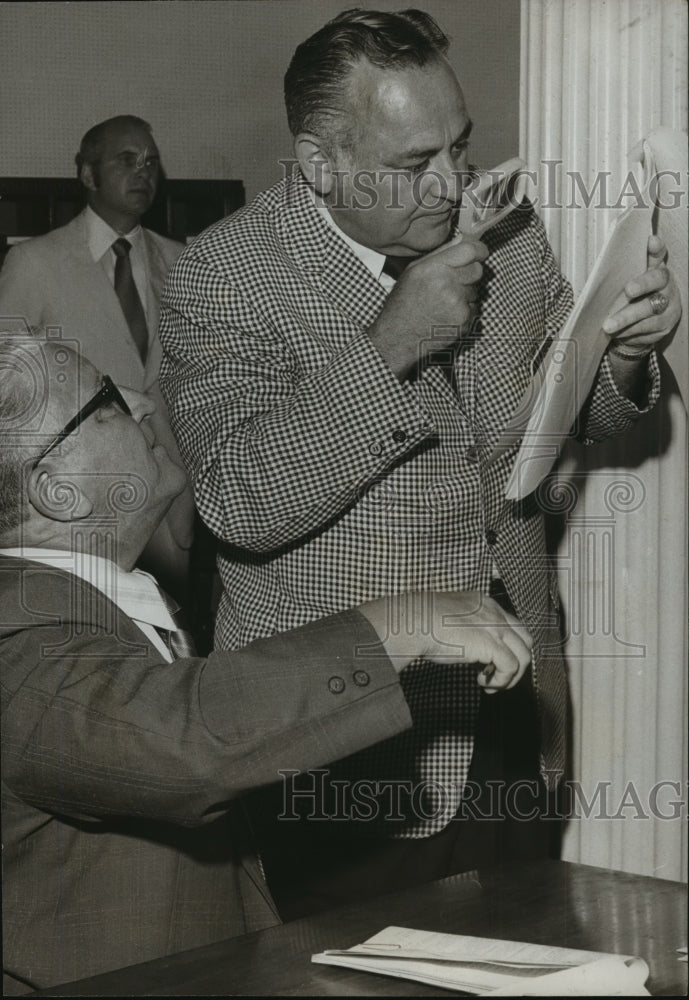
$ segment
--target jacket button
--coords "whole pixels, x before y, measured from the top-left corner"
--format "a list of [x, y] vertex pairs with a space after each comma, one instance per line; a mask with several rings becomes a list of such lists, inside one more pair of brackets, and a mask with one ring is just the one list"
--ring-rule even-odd
[[466, 460], [472, 464], [476, 464], [478, 462], [479, 458], [478, 448], [474, 445], [468, 447], [465, 453]]
[[369, 445], [369, 453], [374, 456], [381, 456], [383, 449], [380, 443], [374, 442]]
[[485, 538], [488, 545], [493, 545], [497, 542], [498, 535], [496, 531], [492, 529], [488, 529], [485, 533]]
[[329, 679], [328, 683], [328, 687], [331, 693], [337, 694], [342, 693], [345, 689], [345, 682], [343, 678], [338, 676], [334, 676]]
[[370, 676], [366, 671], [362, 670], [358, 670], [354, 672], [353, 677], [354, 683], [359, 686], [363, 687], [367, 686], [370, 682]]
[[407, 439], [407, 434], [403, 429], [397, 429], [392, 432], [392, 439], [397, 443], [404, 443]]

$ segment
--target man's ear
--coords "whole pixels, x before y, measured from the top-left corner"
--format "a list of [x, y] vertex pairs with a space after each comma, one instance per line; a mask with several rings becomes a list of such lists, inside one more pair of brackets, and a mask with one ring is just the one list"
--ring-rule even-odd
[[98, 188], [95, 177], [92, 164], [84, 162], [81, 167], [79, 178], [82, 184], [88, 191], [96, 191]]
[[85, 519], [92, 513], [93, 505], [90, 499], [73, 479], [57, 473], [51, 473], [39, 465], [30, 472], [27, 490], [30, 503], [43, 517], [53, 520], [67, 522]]
[[334, 168], [331, 158], [325, 150], [321, 139], [313, 133], [299, 133], [294, 140], [294, 150], [302, 172], [306, 180], [315, 190], [318, 195], [325, 196], [331, 192], [334, 182], [333, 172]]

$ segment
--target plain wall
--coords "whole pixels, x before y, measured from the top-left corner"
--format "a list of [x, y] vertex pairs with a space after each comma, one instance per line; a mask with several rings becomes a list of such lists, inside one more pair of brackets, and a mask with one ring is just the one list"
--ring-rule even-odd
[[[74, 153], [84, 132], [94, 123], [116, 114], [135, 113], [150, 122], [169, 178], [243, 179], [248, 199], [283, 175], [278, 160], [292, 154], [282, 98], [282, 78], [296, 45], [337, 13], [350, 6], [395, 10], [413, 4], [383, 0], [371, 3], [342, 0], [123, 0], [116, 2], [1, 3], [0, 32], [4, 84], [0, 90], [0, 176], [72, 176]], [[519, 0], [418, 0], [416, 5], [432, 14], [453, 40], [449, 58], [459, 75], [475, 126], [471, 152], [473, 161], [489, 168], [518, 153], [519, 45]]]

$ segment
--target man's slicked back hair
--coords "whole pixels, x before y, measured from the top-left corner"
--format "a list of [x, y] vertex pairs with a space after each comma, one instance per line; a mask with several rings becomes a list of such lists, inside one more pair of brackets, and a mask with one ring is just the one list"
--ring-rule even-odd
[[284, 79], [284, 92], [289, 126], [293, 136], [306, 131], [319, 136], [329, 148], [351, 149], [355, 124], [348, 112], [346, 91], [349, 75], [353, 67], [363, 59], [382, 69], [401, 69], [411, 65], [421, 67], [444, 56], [449, 46], [449, 39], [429, 14], [414, 8], [396, 12], [353, 9], [342, 13], [297, 47]]

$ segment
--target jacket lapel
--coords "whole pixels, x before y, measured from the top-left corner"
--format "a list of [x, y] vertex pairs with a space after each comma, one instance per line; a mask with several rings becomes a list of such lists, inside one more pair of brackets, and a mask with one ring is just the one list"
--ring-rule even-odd
[[90, 629], [98, 629], [118, 643], [118, 652], [141, 657], [145, 657], [150, 647], [139, 628], [104, 593], [74, 574], [43, 564], [20, 558], [0, 557], [0, 590], [2, 594], [3, 616], [0, 633], [24, 626], [61, 626], [64, 633], [64, 641], [57, 645], [42, 645], [42, 655], [46, 658], [58, 658], [69, 653], [71, 644], [77, 641], [80, 645], [83, 634]]
[[148, 389], [157, 378], [162, 360], [162, 348], [158, 336], [159, 314], [159, 304], [162, 291], [170, 266], [149, 230], [143, 229], [143, 244], [146, 252], [148, 274], [150, 285], [148, 299], [148, 315], [147, 319], [149, 332], [148, 351], [145, 368], [145, 388]]
[[149, 230], [143, 228], [143, 241], [147, 257], [149, 273], [149, 278], [156, 301], [156, 309], [166, 278], [171, 266], [160, 248], [153, 235]]
[[277, 228], [284, 248], [302, 272], [308, 272], [316, 286], [326, 294], [332, 305], [358, 327], [367, 327], [373, 322], [384, 305], [386, 293], [370, 272], [333, 228], [321, 217], [306, 182], [300, 174], [295, 174], [288, 180], [285, 195], [285, 207], [280, 217]]

